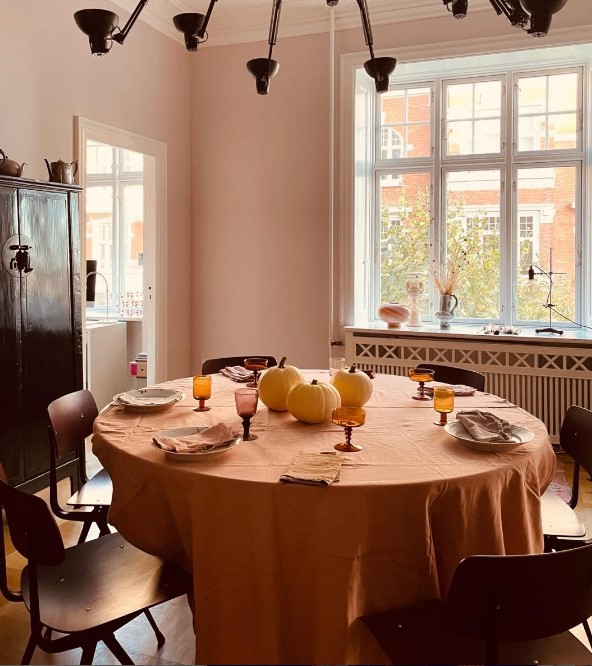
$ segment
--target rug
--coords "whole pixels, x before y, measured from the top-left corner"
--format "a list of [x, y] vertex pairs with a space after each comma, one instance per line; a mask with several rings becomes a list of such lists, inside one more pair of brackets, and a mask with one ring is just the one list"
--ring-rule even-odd
[[549, 486], [549, 490], [553, 492], [566, 502], [569, 502], [571, 498], [571, 487], [567, 480], [563, 461], [559, 458], [557, 458], [556, 469], [552, 480]]

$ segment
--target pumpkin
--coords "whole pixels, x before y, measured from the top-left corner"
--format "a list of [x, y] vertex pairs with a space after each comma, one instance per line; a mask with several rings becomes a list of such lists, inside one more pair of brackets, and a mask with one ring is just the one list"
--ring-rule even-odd
[[362, 407], [370, 399], [373, 389], [372, 381], [364, 372], [356, 371], [355, 365], [352, 365], [349, 370], [338, 370], [332, 378], [331, 383], [340, 393], [342, 406]]
[[294, 366], [289, 365], [285, 365], [286, 357], [283, 357], [278, 366], [269, 368], [261, 377], [258, 385], [261, 401], [270, 409], [276, 411], [287, 411], [288, 407], [286, 401], [287, 395], [292, 386], [298, 383], [304, 382], [304, 378], [299, 369]]
[[320, 382], [315, 379], [310, 383], [305, 382], [296, 384], [288, 391], [287, 400], [287, 405], [289, 413], [301, 422], [312, 424], [316, 424], [321, 423], [330, 419], [333, 409], [341, 405], [341, 400], [339, 392], [332, 385]]

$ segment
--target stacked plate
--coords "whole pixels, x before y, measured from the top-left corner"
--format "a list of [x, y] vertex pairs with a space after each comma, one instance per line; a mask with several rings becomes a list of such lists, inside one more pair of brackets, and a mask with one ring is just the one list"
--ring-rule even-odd
[[118, 394], [113, 397], [113, 404], [125, 407], [126, 410], [138, 412], [158, 412], [168, 410], [186, 397], [182, 392], [170, 389], [154, 388], [148, 388], [144, 389], [132, 390]]
[[160, 447], [157, 441], [159, 437], [173, 438], [177, 437], [181, 438], [197, 434], [207, 429], [204, 427], [188, 427], [186, 428], [179, 428], [160, 431], [151, 439], [151, 445], [155, 448], [163, 452], [166, 456], [177, 460], [192, 461], [209, 460], [223, 455], [228, 451], [242, 442], [242, 436], [238, 435], [218, 446], [204, 449], [203, 451], [189, 452], [181, 452], [166, 450]]
[[453, 421], [444, 426], [444, 430], [468, 447], [477, 450], [491, 452], [501, 452], [508, 451], [522, 444], [529, 442], [534, 438], [534, 434], [527, 429], [516, 425], [511, 425], [511, 433], [512, 439], [509, 441], [488, 441], [478, 440], [472, 437], [472, 436], [459, 421]]

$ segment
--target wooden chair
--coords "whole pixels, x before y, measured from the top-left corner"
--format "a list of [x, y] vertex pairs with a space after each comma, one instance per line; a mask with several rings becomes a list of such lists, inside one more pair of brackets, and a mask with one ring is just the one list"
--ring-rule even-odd
[[[104, 468], [89, 480], [86, 473], [85, 439], [92, 434], [94, 421], [98, 414], [98, 410], [92, 394], [86, 390], [79, 390], [56, 399], [48, 406], [50, 450], [50, 506], [56, 516], [65, 520], [78, 521], [84, 523], [78, 543], [84, 542], [93, 523], [98, 525], [101, 536], [111, 533], [106, 520], [112, 497], [112, 480]], [[74, 493], [67, 503], [74, 510], [67, 510], [61, 507], [58, 500], [57, 475], [57, 458], [72, 454], [78, 462], [78, 477], [70, 490]]]
[[434, 380], [454, 385], [464, 385], [472, 387], [480, 391], [484, 391], [485, 387], [485, 377], [482, 373], [459, 367], [425, 363], [423, 361], [415, 367], [431, 369], [435, 371]]
[[[114, 636], [115, 631], [152, 607], [190, 592], [192, 588], [191, 577], [178, 567], [138, 550], [116, 533], [65, 549], [56, 521], [42, 499], [8, 486], [4, 471], [0, 465], [0, 505], [4, 508], [13, 545], [20, 554], [28, 560], [21, 574], [21, 590], [15, 591], [8, 588], [4, 524], [2, 519], [0, 538], [0, 590], [9, 601], [23, 601], [30, 614], [31, 633], [22, 660], [23, 664], [29, 664], [36, 646], [49, 654], [82, 647], [81, 664], [91, 664], [98, 641], [103, 641], [122, 665], [134, 663]], [[159, 631], [158, 646], [165, 642]], [[59, 632], [60, 636], [52, 639], [51, 631]]]
[[[249, 357], [249, 355], [245, 355], [241, 356], [208, 359], [203, 362], [201, 370], [202, 374], [213, 374], [218, 372], [225, 367], [236, 366], [243, 366], [244, 359]], [[267, 359], [269, 367], [277, 366], [277, 362], [274, 356], [269, 356], [261, 355], [258, 357]]]
[[390, 611], [361, 618], [394, 664], [592, 664], [592, 653], [568, 630], [585, 621], [592, 613], [592, 545], [581, 548], [546, 554], [505, 556], [473, 556], [465, 559], [457, 566], [447, 602], [433, 601], [409, 608]]
[[581, 466], [590, 475], [592, 475], [592, 411], [578, 406], [570, 406], [562, 422], [560, 433], [560, 447], [574, 459], [573, 475], [570, 502], [566, 502], [549, 489], [541, 496], [541, 505], [543, 532], [545, 537], [545, 551], [549, 551], [575, 547], [584, 545], [590, 541], [586, 537], [586, 528], [575, 511], [579, 497], [579, 479]]

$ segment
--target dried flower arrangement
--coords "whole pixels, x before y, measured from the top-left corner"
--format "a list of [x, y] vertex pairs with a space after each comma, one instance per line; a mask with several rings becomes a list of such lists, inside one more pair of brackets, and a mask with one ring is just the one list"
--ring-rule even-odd
[[454, 243], [451, 253], [444, 265], [441, 264], [434, 259], [433, 262], [432, 273], [435, 285], [440, 294], [453, 294], [457, 286], [461, 271], [463, 267], [468, 261], [469, 251], [466, 237]]

